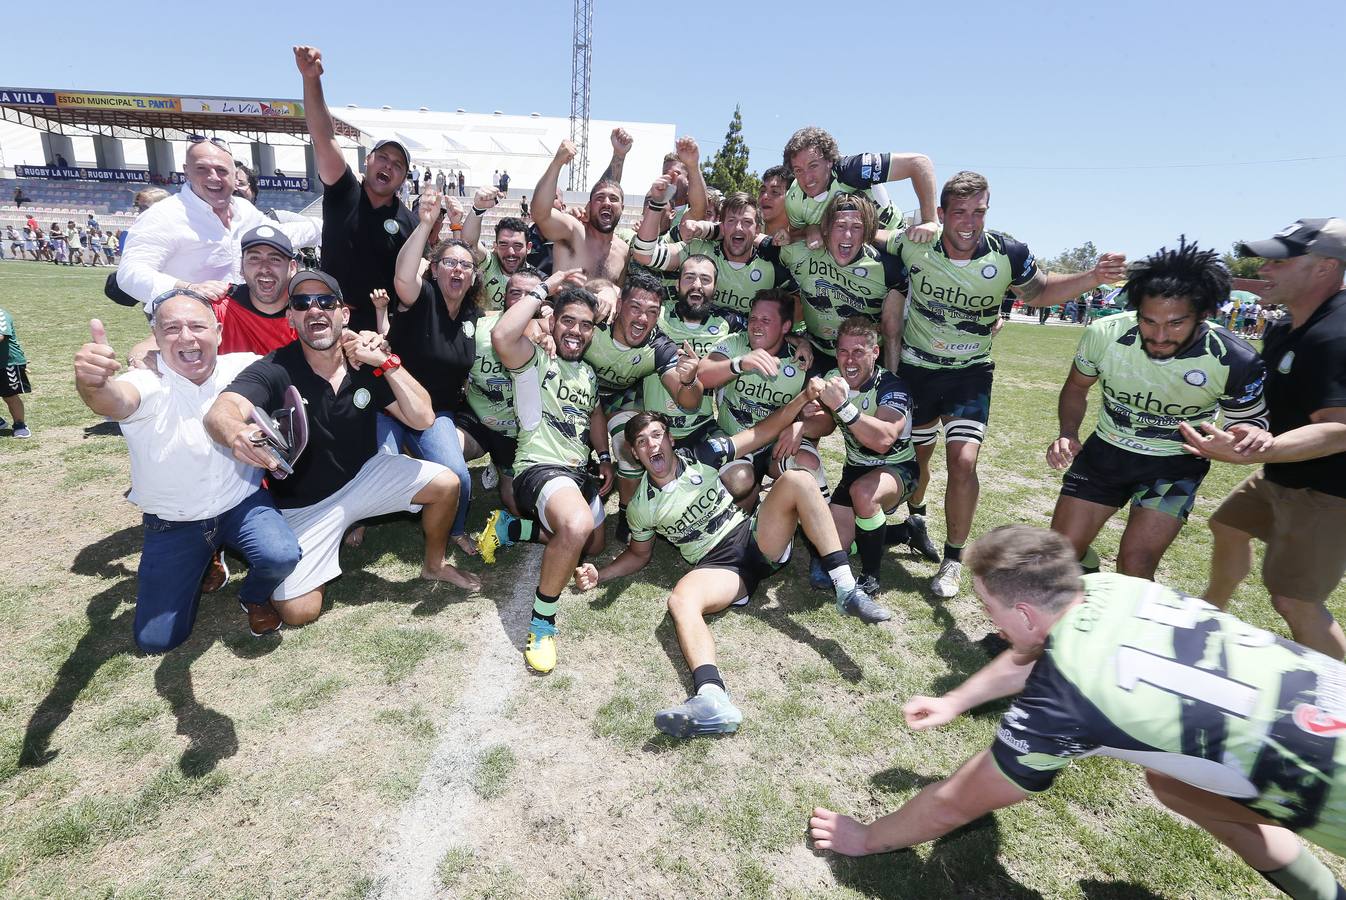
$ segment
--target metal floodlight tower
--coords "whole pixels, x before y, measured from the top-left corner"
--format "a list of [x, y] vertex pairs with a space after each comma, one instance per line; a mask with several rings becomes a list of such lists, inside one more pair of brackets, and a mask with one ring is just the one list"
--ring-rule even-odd
[[570, 140], [576, 145], [577, 153], [570, 166], [568, 189], [582, 191], [587, 189], [588, 153], [588, 141], [590, 118], [590, 84], [591, 80], [593, 0], [574, 0], [570, 122]]

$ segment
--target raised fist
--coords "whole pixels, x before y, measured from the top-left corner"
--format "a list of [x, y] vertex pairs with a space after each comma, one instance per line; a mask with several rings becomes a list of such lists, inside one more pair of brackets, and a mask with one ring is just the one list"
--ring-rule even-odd
[[318, 78], [322, 76], [324, 71], [321, 51], [317, 48], [304, 45], [298, 45], [293, 47], [296, 65], [304, 78]]
[[612, 130], [610, 137], [611, 143], [616, 156], [624, 158], [632, 148], [634, 141], [633, 137], [624, 129], [619, 127]]
[[574, 143], [567, 138], [561, 142], [556, 151], [555, 155], [555, 159], [564, 165], [569, 163], [577, 156], [577, 149]]

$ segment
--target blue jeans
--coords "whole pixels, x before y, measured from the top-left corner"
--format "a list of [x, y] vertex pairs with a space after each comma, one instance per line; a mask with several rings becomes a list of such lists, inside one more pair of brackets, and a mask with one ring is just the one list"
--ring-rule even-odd
[[198, 607], [201, 580], [214, 553], [224, 544], [242, 554], [250, 566], [240, 587], [239, 596], [244, 603], [260, 604], [268, 601], [276, 587], [290, 574], [302, 555], [293, 532], [276, 508], [269, 492], [260, 489], [221, 516], [203, 520], [179, 522], [164, 520], [153, 514], [143, 514], [144, 542], [138, 573], [138, 589], [133, 631], [137, 645], [147, 653], [163, 653], [184, 642], [191, 633]]
[[472, 481], [459, 439], [453, 412], [438, 412], [434, 424], [422, 431], [412, 430], [389, 414], [382, 413], [378, 416], [377, 432], [381, 451], [396, 456], [405, 444], [411, 456], [447, 467], [457, 476], [460, 486], [458, 505], [451, 531], [452, 536], [465, 535], [465, 524], [470, 504]]

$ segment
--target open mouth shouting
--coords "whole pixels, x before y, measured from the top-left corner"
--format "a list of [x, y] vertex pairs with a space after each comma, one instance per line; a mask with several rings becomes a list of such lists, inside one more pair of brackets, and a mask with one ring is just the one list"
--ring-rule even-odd
[[562, 358], [569, 360], [579, 359], [583, 355], [584, 349], [584, 344], [581, 338], [576, 335], [563, 335], [558, 342], [558, 349]]
[[670, 463], [669, 459], [662, 448], [652, 451], [647, 458], [647, 464], [652, 474], [661, 477], [669, 473]]

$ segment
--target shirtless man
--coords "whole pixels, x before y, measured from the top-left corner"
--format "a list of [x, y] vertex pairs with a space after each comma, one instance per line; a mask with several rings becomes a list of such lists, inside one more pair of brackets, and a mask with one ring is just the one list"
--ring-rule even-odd
[[[629, 252], [629, 244], [615, 236], [624, 205], [624, 195], [619, 183], [608, 180], [601, 180], [592, 188], [584, 222], [543, 204], [533, 206], [534, 222], [543, 237], [553, 243], [554, 269], [560, 271], [579, 267], [589, 278], [606, 278], [620, 285], [625, 277]], [[556, 196], [558, 178], [562, 168], [573, 160], [577, 152], [574, 143], [563, 139], [550, 164], [535, 187], [534, 196]]]

